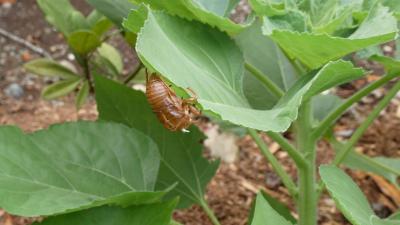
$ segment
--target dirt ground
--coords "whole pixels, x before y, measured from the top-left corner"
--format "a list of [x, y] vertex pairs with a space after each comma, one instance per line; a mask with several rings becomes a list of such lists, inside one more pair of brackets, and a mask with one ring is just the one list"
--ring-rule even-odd
[[[40, 92], [43, 86], [52, 81], [28, 73], [21, 67], [25, 62], [41, 56], [36, 53], [0, 35], [0, 125], [16, 125], [29, 132], [44, 128], [51, 124], [79, 120], [95, 120], [98, 116], [95, 102], [92, 97], [81, 110], [76, 111], [72, 95], [65, 97], [60, 100], [45, 101], [40, 98]], [[261, 189], [280, 200], [295, 211], [289, 195], [280, 180], [258, 151], [255, 144], [249, 137], [246, 136], [237, 140], [239, 151], [234, 163], [222, 163], [216, 175], [209, 184], [207, 188], [207, 200], [216, 213], [223, 225], [239, 225], [246, 224], [249, 210], [256, 193]], [[29, 42], [46, 50], [51, 56], [57, 60], [69, 61], [69, 51], [62, 36], [47, 24], [43, 17], [34, 0], [0, 0], [0, 28], [5, 30]], [[399, 95], [366, 133], [357, 147], [357, 150], [371, 156], [400, 157], [400, 97]], [[400, 206], [400, 193], [392, 193], [394, 187], [386, 181], [371, 174], [347, 170], [367, 196], [373, 208], [379, 216], [384, 217], [397, 210]], [[336, 129], [337, 134], [344, 139], [348, 137], [380, 98], [385, 94], [386, 89], [382, 88], [367, 97], [342, 118]], [[319, 225], [335, 225], [348, 224], [345, 219], [335, 207], [333, 202], [325, 192], [321, 198], [319, 210]], [[211, 224], [201, 209], [197, 205], [193, 207], [175, 212], [174, 218], [186, 225], [207, 225]], [[294, 166], [286, 153], [280, 150], [275, 143], [264, 137], [279, 160], [283, 163], [285, 168], [295, 179], [296, 173]], [[378, 77], [378, 75], [370, 75], [365, 79], [345, 85], [335, 91], [341, 96], [345, 97]], [[15, 225], [30, 224], [31, 219], [16, 217], [10, 215], [0, 209], [0, 225]], [[328, 163], [333, 157], [333, 150], [323, 141], [319, 144], [318, 155], [318, 163]], [[115, 40], [123, 51], [127, 66], [126, 70], [136, 63], [136, 58], [129, 47]], [[91, 10], [83, 1], [75, 0], [71, 2], [86, 13]], [[10, 95], [7, 91], [12, 86], [19, 86], [17, 95]]]

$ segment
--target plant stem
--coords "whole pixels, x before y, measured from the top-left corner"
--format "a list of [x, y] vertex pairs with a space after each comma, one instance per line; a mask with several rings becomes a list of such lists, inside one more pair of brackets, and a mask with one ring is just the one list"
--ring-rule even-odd
[[299, 197], [298, 201], [299, 225], [315, 225], [317, 222], [317, 204], [316, 181], [315, 163], [316, 159], [315, 139], [312, 139], [309, 133], [311, 129], [312, 115], [312, 111], [311, 102], [308, 101], [303, 103], [299, 110], [299, 117], [295, 124], [296, 128], [296, 138], [297, 144], [298, 149], [302, 152], [305, 158], [306, 162], [306, 166], [304, 168], [298, 167], [299, 174]]
[[203, 199], [202, 199], [200, 203], [200, 205], [203, 209], [211, 221], [214, 225], [221, 225], [217, 218], [216, 217], [212, 209], [208, 206], [207, 202]]
[[289, 155], [293, 160], [296, 163], [297, 167], [304, 167], [306, 166], [306, 162], [302, 154], [294, 148], [294, 146], [289, 143], [287, 139], [284, 138], [281, 134], [269, 131], [268, 133], [267, 131], [268, 136], [280, 145]]
[[92, 82], [91, 77], [89, 65], [89, 61], [88, 57], [84, 57], [82, 63], [84, 75], [85, 77], [88, 82], [90, 91], [92, 94], [94, 91], [94, 86]]
[[139, 61], [139, 63], [137, 67], [132, 71], [131, 75], [129, 75], [129, 77], [122, 83], [127, 84], [138, 74], [138, 73], [143, 66], [142, 62]]
[[352, 149], [357, 142], [368, 128], [379, 115], [382, 110], [387, 106], [396, 95], [397, 93], [400, 89], [400, 81], [398, 81], [378, 104], [363, 122], [357, 129], [346, 144], [345, 144], [344, 148], [339, 151], [335, 158], [333, 162], [334, 165], [338, 165], [344, 160], [347, 155]]
[[312, 137], [316, 139], [322, 137], [329, 129], [338, 118], [345, 112], [356, 102], [357, 102], [370, 93], [374, 90], [385, 84], [394, 78], [399, 75], [392, 74], [390, 74], [385, 76], [371, 84], [365, 87], [357, 92], [349, 98], [333, 111], [326, 117], [312, 133]]
[[289, 192], [294, 199], [297, 199], [298, 191], [297, 193], [297, 188], [295, 184], [290, 177], [283, 168], [273, 154], [272, 154], [267, 146], [264, 141], [260, 138], [259, 134], [255, 130], [248, 128], [248, 132], [249, 134], [253, 139], [254, 140], [264, 156], [270, 163], [273, 168], [280, 177], [281, 178], [283, 183], [287, 188]]
[[283, 96], [284, 95], [284, 91], [271, 80], [270, 81], [269, 77], [264, 74], [256, 68], [250, 64], [246, 62], [245, 64], [245, 68], [252, 74], [269, 89], [275, 96], [279, 98]]

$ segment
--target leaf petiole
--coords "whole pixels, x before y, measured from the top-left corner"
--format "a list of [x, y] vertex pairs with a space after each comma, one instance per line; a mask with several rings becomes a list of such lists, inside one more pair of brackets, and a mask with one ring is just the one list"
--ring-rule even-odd
[[297, 199], [298, 191], [296, 185], [288, 174], [283, 168], [279, 162], [276, 158], [271, 152], [265, 143], [260, 137], [256, 130], [251, 129], [247, 129], [249, 134], [256, 143], [260, 150], [264, 156], [269, 162], [273, 168], [282, 180], [283, 183], [286, 187], [291, 195], [295, 200]]
[[357, 92], [349, 98], [339, 106], [326, 117], [312, 133], [311, 136], [315, 139], [317, 139], [323, 136], [330, 128], [334, 122], [354, 104], [370, 93], [374, 90], [385, 84], [394, 78], [400, 75], [397, 74], [389, 74], [362, 89]]
[[338, 165], [342, 162], [350, 151], [368, 128], [379, 115], [381, 111], [389, 105], [391, 101], [395, 96], [400, 89], [400, 81], [398, 81], [395, 85], [385, 96], [378, 104], [363, 122], [357, 129], [351, 137], [350, 139], [345, 145], [339, 152], [336, 156], [333, 162], [333, 164], [337, 166]]

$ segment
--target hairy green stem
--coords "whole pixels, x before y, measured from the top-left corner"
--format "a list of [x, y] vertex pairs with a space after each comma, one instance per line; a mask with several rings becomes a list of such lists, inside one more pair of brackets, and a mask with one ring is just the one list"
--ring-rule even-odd
[[378, 104], [363, 122], [357, 129], [346, 144], [345, 145], [338, 153], [335, 158], [333, 162], [334, 165], [339, 165], [345, 158], [364, 133], [373, 122], [379, 115], [382, 110], [388, 105], [390, 104], [391, 100], [395, 97], [397, 93], [400, 89], [400, 81], [398, 81]]
[[289, 143], [287, 139], [282, 136], [281, 134], [269, 131], [268, 133], [267, 131], [267, 135], [281, 146], [283, 150], [285, 150], [288, 154], [293, 160], [296, 163], [297, 167], [302, 167], [303, 169], [306, 165], [306, 162], [303, 156], [299, 151], [295, 149], [293, 145]]
[[258, 133], [254, 130], [249, 128], [248, 131], [249, 134], [253, 139], [254, 140], [264, 156], [269, 162], [278, 175], [282, 180], [283, 183], [286, 187], [294, 199], [297, 199], [298, 191], [297, 193], [297, 188], [291, 177], [288, 174], [283, 168], [279, 162], [275, 157], [270, 151], [266, 144], [260, 137]]
[[270, 80], [268, 76], [265, 75], [260, 71], [256, 68], [250, 64], [246, 62], [245, 64], [245, 68], [269, 89], [277, 98], [281, 97], [284, 95], [284, 91], [271, 80]]
[[202, 199], [200, 203], [200, 205], [203, 209], [204, 211], [207, 215], [213, 224], [214, 225], [221, 225], [219, 221], [212, 210], [204, 199]]
[[316, 167], [315, 163], [316, 159], [316, 150], [315, 148], [316, 140], [311, 138], [309, 134], [311, 129], [312, 121], [312, 109], [311, 102], [307, 101], [309, 102], [304, 102], [299, 111], [299, 115], [298, 119], [295, 124], [295, 129], [297, 145], [298, 149], [302, 152], [306, 161], [306, 167], [298, 167], [299, 179], [299, 197], [298, 201], [299, 225], [316, 225], [317, 221], [317, 204], [316, 181]]
[[338, 118], [350, 108], [353, 104], [357, 102], [370, 93], [374, 90], [385, 84], [394, 78], [399, 75], [391, 74], [385, 76], [371, 84], [365, 87], [357, 92], [349, 98], [333, 111], [324, 119], [312, 133], [311, 136], [316, 139], [322, 137], [330, 128]]

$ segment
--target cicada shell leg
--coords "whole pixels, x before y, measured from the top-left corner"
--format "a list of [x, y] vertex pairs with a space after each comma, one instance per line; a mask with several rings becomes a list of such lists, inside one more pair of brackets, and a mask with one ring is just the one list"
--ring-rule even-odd
[[191, 97], [187, 99], [183, 99], [184, 104], [196, 104], [197, 102], [198, 97], [196, 93], [189, 87], [185, 89], [187, 90], [187, 91], [191, 93]]

